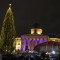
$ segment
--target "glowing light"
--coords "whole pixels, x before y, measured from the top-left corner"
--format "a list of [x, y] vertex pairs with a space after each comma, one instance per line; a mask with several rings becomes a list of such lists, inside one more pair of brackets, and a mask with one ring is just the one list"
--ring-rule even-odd
[[34, 34], [34, 29], [31, 29], [31, 34]]
[[11, 6], [11, 4], [8, 5]]
[[33, 42], [35, 39], [34, 37]]
[[41, 34], [42, 33], [42, 29], [37, 29], [37, 34]]
[[43, 39], [40, 39], [40, 44], [43, 43]]
[[47, 39], [44, 39], [44, 41], [47, 41]]
[[26, 39], [22, 38], [22, 42], [23, 41]]
[[28, 38], [25, 39], [28, 40]]
[[54, 41], [56, 40], [51, 40]]
[[55, 51], [52, 51], [52, 54], [55, 54]]
[[24, 52], [24, 47], [23, 50]]
[[30, 42], [32, 40], [30, 37]]
[[39, 41], [39, 39], [36, 40]]
[[46, 52], [46, 56], [48, 53], [49, 52]]
[[21, 38], [16, 38], [15, 44], [16, 50], [21, 50]]

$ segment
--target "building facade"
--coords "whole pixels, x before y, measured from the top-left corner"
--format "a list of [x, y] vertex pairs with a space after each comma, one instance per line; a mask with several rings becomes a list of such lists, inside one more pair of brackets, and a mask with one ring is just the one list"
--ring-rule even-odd
[[21, 51], [21, 44], [22, 46], [21, 42], [21, 40], [22, 42], [21, 37], [16, 37], [14, 42], [15, 50], [17, 51]]
[[[15, 40], [16, 43], [15, 44], [16, 50], [19, 50], [23, 52], [27, 50], [31, 51], [32, 52], [36, 51], [35, 50], [39, 52], [40, 50], [40, 52], [45, 51], [45, 52], [48, 51], [54, 50], [53, 49], [58, 51], [60, 46], [60, 38], [51, 38], [47, 35], [43, 35], [42, 32], [42, 28], [40, 28], [40, 26], [36, 24], [35, 23], [34, 28], [31, 28], [31, 34], [25, 34], [20, 36], [22, 37], [16, 38], [16, 42]], [[57, 48], [54, 48], [54, 44], [55, 42], [55, 47]]]
[[47, 35], [43, 35], [33, 34], [25, 34], [27, 35], [23, 35], [21, 36], [22, 40], [22, 51], [27, 51], [25, 50], [29, 49], [29, 51], [34, 51], [34, 47], [39, 44], [44, 43], [42, 42], [47, 42], [48, 40], [48, 36]]
[[[35, 27], [31, 28], [31, 34], [27, 34], [21, 35], [21, 41], [20, 45], [21, 43], [21, 46], [17, 44], [19, 44], [18, 40], [19, 42], [20, 40], [19, 38], [16, 38], [16, 42], [15, 47], [16, 45], [16, 50], [20, 50], [24, 52], [24, 51], [28, 50], [32, 52], [34, 51], [34, 47], [39, 44], [42, 44], [43, 42], [47, 42], [49, 37], [47, 36], [49, 35], [43, 35], [42, 33], [42, 29], [38, 24], [34, 24], [34, 26]], [[17, 47], [20, 46], [22, 48]]]

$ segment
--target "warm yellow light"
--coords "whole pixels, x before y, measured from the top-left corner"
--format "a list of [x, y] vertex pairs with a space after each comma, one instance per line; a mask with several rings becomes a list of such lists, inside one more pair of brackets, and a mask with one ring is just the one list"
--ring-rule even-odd
[[15, 47], [16, 50], [21, 50], [21, 39], [22, 38], [18, 37], [16, 38], [15, 39], [15, 45], [16, 49]]
[[54, 41], [56, 40], [51, 40]]
[[37, 29], [37, 34], [41, 34], [42, 33], [42, 29]]
[[34, 29], [31, 29], [31, 34], [34, 34]]
[[18, 41], [17, 39], [16, 44], [16, 50], [21, 50], [21, 41]]
[[48, 53], [49, 52], [44, 53], [47, 55]]
[[47, 52], [44, 54], [48, 55], [51, 55], [51, 52]]

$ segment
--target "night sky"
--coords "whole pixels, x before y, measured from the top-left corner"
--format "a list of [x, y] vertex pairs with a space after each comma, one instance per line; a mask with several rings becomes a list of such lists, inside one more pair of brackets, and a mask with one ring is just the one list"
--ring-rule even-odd
[[1, 32], [2, 23], [6, 12], [9, 6], [9, 3], [13, 4], [12, 5], [12, 9], [14, 16], [15, 25], [16, 31], [16, 36], [21, 36], [19, 35], [30, 33], [30, 30], [34, 23], [37, 23], [41, 25], [39, 26], [41, 26], [43, 30], [43, 34], [53, 33], [60, 34], [60, 4], [59, 0], [0, 0], [0, 30]]

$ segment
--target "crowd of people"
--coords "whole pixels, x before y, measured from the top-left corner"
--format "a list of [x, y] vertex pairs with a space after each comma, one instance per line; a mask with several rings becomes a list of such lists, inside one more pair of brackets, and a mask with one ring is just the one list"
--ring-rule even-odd
[[[24, 54], [21, 53], [19, 54], [13, 54], [15, 55], [11, 54], [7, 54], [3, 56], [2, 55], [2, 60], [50, 60], [51, 56], [50, 57], [47, 55], [43, 53], [41, 54], [34, 54], [22, 53]], [[55, 60], [58, 59], [56, 60], [60, 59], [60, 55], [59, 57], [55, 57]]]

